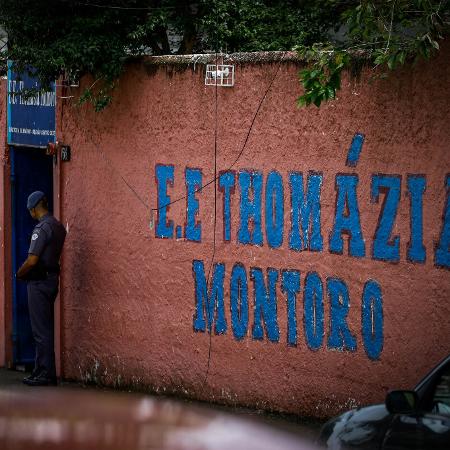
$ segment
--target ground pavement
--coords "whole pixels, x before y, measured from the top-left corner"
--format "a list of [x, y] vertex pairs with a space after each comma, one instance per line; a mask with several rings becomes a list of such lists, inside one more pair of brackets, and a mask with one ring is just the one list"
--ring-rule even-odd
[[[229, 407], [221, 405], [201, 403], [189, 400], [175, 398], [171, 397], [172, 400], [190, 404], [210, 408], [215, 411], [220, 411], [239, 416], [248, 417], [264, 422], [284, 431], [297, 434], [308, 440], [314, 440], [317, 436], [323, 421], [302, 418], [294, 415], [285, 415], [246, 408], [238, 407]], [[0, 392], [5, 390], [12, 391], [31, 392], [37, 390], [55, 389], [46, 387], [30, 387], [22, 383], [22, 379], [30, 373], [25, 372], [0, 368]], [[61, 381], [56, 389], [67, 390], [97, 390], [108, 391], [110, 395], [124, 395], [124, 393], [110, 389], [101, 388], [70, 381]], [[147, 394], [146, 397], [151, 398], [155, 398]]]

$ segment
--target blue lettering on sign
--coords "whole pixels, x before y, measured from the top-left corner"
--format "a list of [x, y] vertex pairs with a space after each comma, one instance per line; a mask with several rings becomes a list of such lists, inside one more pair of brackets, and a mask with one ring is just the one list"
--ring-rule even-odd
[[283, 241], [284, 215], [284, 198], [283, 181], [281, 176], [278, 172], [274, 171], [269, 173], [266, 183], [265, 204], [265, 215], [266, 235], [269, 246], [276, 248], [280, 247]]
[[409, 261], [424, 263], [426, 258], [426, 250], [423, 241], [423, 195], [426, 189], [426, 179], [424, 175], [408, 175], [407, 182], [408, 192], [410, 199], [410, 221], [411, 235], [407, 253]]
[[320, 200], [322, 180], [322, 175], [313, 173], [308, 174], [307, 183], [307, 192], [306, 196], [304, 195], [303, 184], [303, 173], [293, 172], [289, 176], [291, 191], [291, 230], [289, 244], [290, 248], [294, 250], [301, 250], [322, 251], [323, 247], [323, 239], [321, 233], [321, 213]]
[[328, 340], [328, 347], [343, 350], [356, 351], [357, 344], [356, 339], [349, 329], [347, 322], [347, 317], [350, 305], [347, 285], [340, 278], [329, 278], [327, 281], [327, 290], [330, 301], [330, 334]]
[[202, 174], [200, 169], [196, 169], [186, 168], [185, 173], [185, 179], [187, 194], [186, 222], [185, 231], [185, 236], [187, 240], [198, 242], [201, 242], [201, 222], [196, 223], [196, 216], [198, 215], [199, 207], [199, 203], [195, 196], [196, 192], [202, 185]]
[[231, 241], [231, 195], [234, 191], [235, 181], [235, 177], [234, 172], [227, 171], [229, 172], [223, 172], [219, 177], [219, 188], [223, 193], [223, 215], [224, 241]]
[[263, 320], [268, 339], [273, 342], [279, 342], [279, 330], [277, 320], [277, 308], [276, 285], [278, 278], [278, 271], [272, 268], [267, 269], [268, 289], [266, 289], [263, 272], [260, 268], [251, 268], [250, 275], [254, 283], [254, 312], [253, 339], [263, 339], [264, 334], [261, 319]]
[[172, 238], [174, 226], [172, 220], [167, 221], [167, 212], [169, 208], [170, 201], [170, 197], [167, 193], [167, 184], [173, 187], [174, 177], [174, 165], [161, 165], [157, 164], [155, 170], [157, 185], [157, 197], [158, 201], [157, 208], [157, 220], [155, 230], [155, 236], [158, 238]]
[[248, 314], [248, 289], [247, 276], [245, 268], [242, 264], [236, 263], [233, 267], [231, 275], [230, 288], [230, 302], [232, 326], [234, 336], [237, 340], [241, 340], [247, 333], [249, 312]]
[[287, 299], [288, 337], [287, 338], [288, 344], [293, 346], [297, 345], [297, 327], [296, 304], [296, 295], [300, 290], [300, 272], [295, 270], [286, 270], [282, 272], [282, 280], [281, 289], [283, 293], [286, 293]]
[[195, 331], [205, 331], [205, 315], [207, 319], [207, 327], [209, 332], [211, 332], [214, 315], [216, 311], [215, 324], [215, 334], [225, 333], [227, 329], [227, 325], [224, 312], [224, 282], [225, 268], [224, 264], [214, 264], [213, 277], [210, 290], [208, 295], [208, 290], [203, 261], [197, 260], [193, 260], [193, 273], [195, 282], [196, 310], [193, 326]]
[[324, 317], [323, 290], [322, 281], [317, 273], [313, 272], [307, 274], [305, 282], [304, 293], [304, 329], [307, 347], [314, 351], [320, 349], [322, 346], [324, 335]]
[[440, 267], [450, 268], [450, 173], [446, 177], [446, 184], [447, 196], [442, 228], [438, 245], [435, 252], [435, 264]]
[[365, 244], [362, 235], [357, 197], [358, 176], [349, 174], [347, 175], [336, 175], [336, 181], [337, 199], [333, 231], [330, 236], [329, 247], [331, 252], [341, 254], [343, 253], [343, 244], [342, 233], [349, 234], [349, 255], [357, 257], [361, 257], [365, 256]]
[[377, 282], [369, 279], [365, 284], [363, 293], [361, 310], [362, 318], [362, 334], [365, 352], [370, 359], [374, 360], [379, 359], [383, 346], [383, 304], [381, 288]]
[[373, 243], [373, 258], [386, 261], [398, 262], [400, 258], [400, 236], [395, 236], [391, 241], [391, 236], [393, 227], [397, 213], [400, 198], [401, 178], [397, 176], [379, 175], [372, 175], [372, 182], [371, 197], [373, 202], [378, 202], [380, 191], [385, 192], [385, 197], [383, 205], [380, 212], [380, 216]]
[[[262, 174], [259, 172], [252, 172], [244, 171], [239, 173], [239, 182], [241, 191], [240, 210], [240, 228], [238, 234], [238, 242], [244, 244], [263, 245], [263, 240], [261, 222], [262, 185]], [[250, 231], [250, 221], [253, 221], [253, 232]], [[253, 200], [250, 200], [250, 189], [253, 194]]]

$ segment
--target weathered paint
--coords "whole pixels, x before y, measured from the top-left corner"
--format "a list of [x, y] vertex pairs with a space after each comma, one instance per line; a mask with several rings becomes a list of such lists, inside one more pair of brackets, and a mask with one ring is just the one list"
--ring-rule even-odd
[[142, 387], [204, 399], [324, 417], [354, 405], [382, 400], [388, 387], [410, 387], [447, 352], [450, 339], [450, 277], [448, 255], [450, 216], [448, 177], [450, 170], [449, 131], [450, 94], [440, 88], [450, 75], [448, 46], [435, 61], [392, 74], [388, 79], [368, 84], [366, 74], [357, 82], [345, 79], [339, 100], [319, 108], [297, 109], [294, 102], [299, 93], [296, 64], [283, 63], [256, 119], [247, 145], [236, 163], [256, 109], [279, 64], [238, 65], [234, 89], [218, 89], [217, 191], [214, 195], [215, 88], [204, 87], [202, 66], [178, 72], [162, 67], [147, 73], [139, 64], [130, 66], [121, 80], [111, 107], [97, 115], [87, 107], [59, 106], [57, 137], [72, 148], [72, 162], [60, 164], [62, 221], [68, 228], [62, 279], [62, 361], [65, 376]]
[[0, 355], [0, 364], [4, 365], [7, 358], [7, 353], [6, 336], [11, 335], [12, 317], [10, 304], [7, 300], [8, 296], [11, 292], [8, 288], [11, 284], [6, 282], [6, 278], [10, 272], [7, 265], [11, 263], [9, 241], [8, 237], [10, 230], [6, 228], [7, 218], [11, 213], [8, 202], [4, 199], [10, 192], [7, 186], [7, 181], [9, 177], [8, 162], [6, 149], [4, 145], [7, 139], [6, 130], [6, 118], [7, 114], [6, 97], [6, 84], [4, 81], [0, 86], [0, 122], [4, 126], [0, 126], [0, 142], [3, 143], [1, 159], [2, 164], [0, 171], [0, 191], [3, 195], [0, 195], [0, 234], [1, 238], [0, 259]]

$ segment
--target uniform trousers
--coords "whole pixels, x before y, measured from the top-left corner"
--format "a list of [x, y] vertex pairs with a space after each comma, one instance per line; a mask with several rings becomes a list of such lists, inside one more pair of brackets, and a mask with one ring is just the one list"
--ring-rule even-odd
[[35, 358], [35, 366], [33, 372], [34, 376], [40, 376], [50, 378], [56, 378], [54, 343], [54, 304], [58, 293], [59, 283], [59, 278], [57, 274], [49, 274], [45, 280], [38, 280], [28, 281], [27, 287], [29, 312], [33, 337], [36, 349]]

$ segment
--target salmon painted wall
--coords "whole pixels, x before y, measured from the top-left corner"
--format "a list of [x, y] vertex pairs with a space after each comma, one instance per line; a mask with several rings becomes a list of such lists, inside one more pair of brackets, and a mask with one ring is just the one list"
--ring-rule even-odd
[[[72, 161], [61, 164], [62, 219], [69, 232], [64, 253], [62, 305], [62, 359], [65, 377], [180, 394], [195, 398], [324, 417], [346, 408], [383, 399], [387, 388], [411, 387], [450, 350], [450, 214], [449, 210], [450, 134], [450, 92], [442, 87], [450, 80], [449, 47], [433, 62], [405, 68], [386, 79], [370, 83], [366, 72], [359, 81], [345, 79], [338, 100], [319, 108], [297, 109], [295, 101], [300, 93], [296, 63], [238, 64], [235, 87], [217, 89], [217, 172], [220, 176], [216, 196], [213, 183], [215, 140], [215, 87], [204, 87], [204, 65], [179, 71], [164, 65], [148, 71], [140, 64], [130, 66], [120, 81], [112, 106], [97, 115], [88, 107], [60, 106], [58, 137], [72, 148]], [[242, 149], [255, 113], [272, 79], [273, 83], [254, 122], [246, 147]]]

